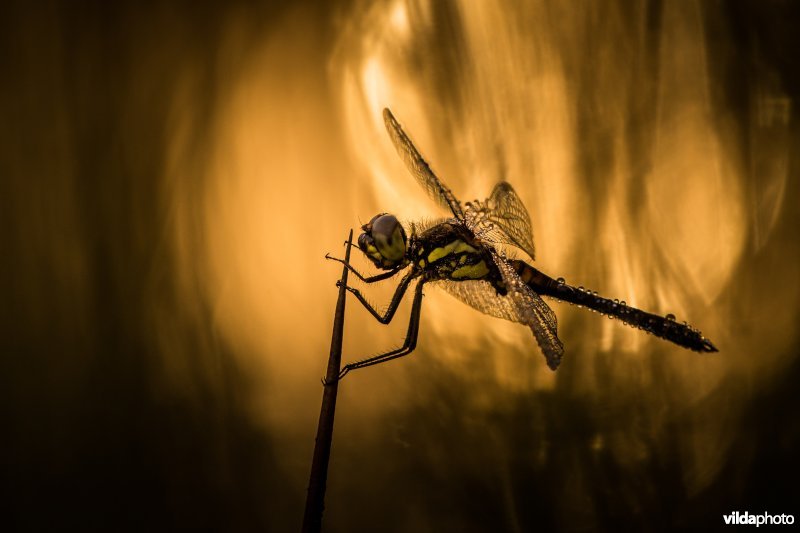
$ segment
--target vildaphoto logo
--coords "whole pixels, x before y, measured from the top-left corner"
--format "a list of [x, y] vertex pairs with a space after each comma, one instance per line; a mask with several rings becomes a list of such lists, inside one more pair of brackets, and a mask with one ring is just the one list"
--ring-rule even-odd
[[759, 514], [751, 514], [746, 511], [742, 513], [735, 511], [722, 516], [726, 525], [754, 525], [758, 527], [761, 525], [790, 525], [794, 524], [794, 516], [790, 514], [781, 514], [771, 515], [766, 512]]

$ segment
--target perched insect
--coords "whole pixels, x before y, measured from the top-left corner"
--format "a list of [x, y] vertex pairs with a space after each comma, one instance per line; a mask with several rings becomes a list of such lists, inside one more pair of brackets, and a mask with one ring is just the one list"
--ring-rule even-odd
[[357, 288], [346, 287], [380, 323], [387, 324], [391, 321], [405, 293], [413, 280], [417, 279], [407, 336], [401, 348], [345, 365], [338, 378], [352, 370], [380, 363], [407, 355], [415, 349], [418, 335], [424, 285], [436, 281], [450, 294], [483, 313], [529, 326], [551, 369], [556, 370], [560, 363], [564, 349], [558, 337], [556, 316], [541, 297], [543, 295], [589, 308], [681, 346], [700, 352], [716, 352], [714, 345], [697, 330], [686, 324], [678, 324], [673, 315], [660, 316], [642, 311], [617, 300], [606, 299], [591, 291], [565, 283], [563, 278], [553, 279], [521, 260], [507, 258], [495, 245], [511, 245], [521, 250], [533, 260], [535, 253], [529, 214], [510, 184], [499, 181], [488, 199], [462, 204], [433, 172], [390, 111], [384, 108], [383, 116], [387, 130], [398, 153], [411, 173], [432, 198], [452, 212], [453, 217], [426, 228], [417, 234], [417, 225], [412, 224], [410, 237], [396, 217], [387, 213], [378, 214], [362, 227], [363, 231], [358, 240], [358, 246], [377, 268], [386, 272], [367, 278], [343, 260], [329, 256], [325, 258], [341, 262], [362, 281], [370, 283], [388, 279], [407, 269], [396, 290], [386, 311], [382, 314], [369, 304]]

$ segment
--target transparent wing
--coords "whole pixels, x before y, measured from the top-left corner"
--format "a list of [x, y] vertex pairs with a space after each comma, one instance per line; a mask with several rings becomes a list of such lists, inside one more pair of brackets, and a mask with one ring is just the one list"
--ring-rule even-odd
[[495, 186], [489, 198], [483, 201], [467, 202], [465, 214], [467, 224], [476, 236], [487, 242], [513, 245], [522, 250], [535, 260], [535, 252], [530, 217], [526, 208], [510, 184], [506, 182], [499, 182]]
[[508, 291], [505, 296], [500, 296], [489, 282], [483, 280], [453, 281], [444, 281], [439, 283], [447, 292], [468, 305], [488, 315], [529, 326], [546, 359], [548, 366], [554, 370], [559, 366], [563, 353], [563, 345], [557, 335], [557, 318], [547, 304], [519, 278], [511, 265], [503, 258], [496, 256], [494, 258], [505, 282]]
[[432, 199], [441, 205], [450, 209], [457, 219], [464, 221], [464, 214], [460, 202], [456, 199], [451, 190], [442, 183], [433, 172], [428, 164], [418, 151], [388, 108], [383, 111], [384, 122], [390, 137], [399, 155], [408, 169]]

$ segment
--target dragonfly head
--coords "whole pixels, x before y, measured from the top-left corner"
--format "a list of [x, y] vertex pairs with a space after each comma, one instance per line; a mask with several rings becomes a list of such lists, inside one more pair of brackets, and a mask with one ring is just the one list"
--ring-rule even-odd
[[358, 244], [360, 249], [379, 269], [390, 270], [402, 264], [405, 260], [406, 246], [407, 241], [405, 231], [395, 216], [383, 213], [372, 218], [369, 223], [362, 225], [363, 232], [359, 237]]

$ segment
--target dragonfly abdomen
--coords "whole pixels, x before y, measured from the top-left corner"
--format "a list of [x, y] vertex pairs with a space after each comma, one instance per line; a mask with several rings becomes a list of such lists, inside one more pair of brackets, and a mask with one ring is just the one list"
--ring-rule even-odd
[[716, 347], [697, 330], [685, 323], [676, 322], [674, 315], [659, 316], [628, 305], [623, 301], [607, 299], [590, 290], [572, 286], [564, 282], [563, 278], [553, 279], [523, 261], [513, 260], [512, 265], [522, 280], [535, 292], [577, 305], [587, 307], [603, 314], [620, 320], [627, 324], [691, 350], [702, 352], [717, 352]]
[[511, 260], [512, 266], [522, 281], [538, 294], [557, 297], [557, 290], [559, 286], [558, 281], [551, 278], [537, 269], [520, 260]]

